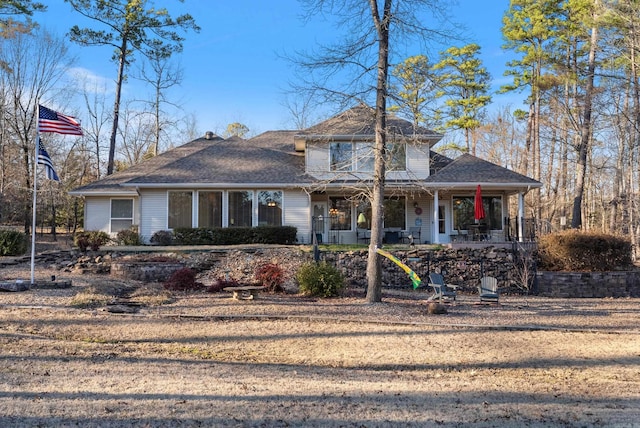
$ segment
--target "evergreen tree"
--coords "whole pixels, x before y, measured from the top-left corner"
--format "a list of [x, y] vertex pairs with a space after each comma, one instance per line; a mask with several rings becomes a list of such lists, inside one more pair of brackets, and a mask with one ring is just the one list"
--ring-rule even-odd
[[182, 51], [182, 43], [184, 39], [177, 30], [200, 30], [193, 18], [187, 13], [173, 19], [165, 8], [155, 9], [149, 0], [102, 0], [98, 1], [86, 0], [65, 0], [80, 14], [95, 21], [107, 29], [98, 30], [73, 26], [70, 31], [70, 39], [84, 46], [112, 46], [115, 50], [113, 58], [118, 64], [112, 126], [107, 169], [107, 176], [114, 172], [114, 160], [120, 108], [122, 86], [126, 77], [126, 69], [134, 58], [134, 54], [138, 53], [149, 58], [169, 58], [173, 53]]
[[490, 75], [478, 57], [481, 48], [476, 44], [470, 44], [460, 48], [452, 47], [443, 52], [441, 60], [432, 68], [440, 73], [438, 80], [440, 89], [437, 95], [446, 98], [444, 103], [446, 108], [443, 116], [447, 119], [443, 127], [463, 130], [468, 151], [475, 155], [476, 149], [476, 139], [473, 135], [474, 131], [482, 125], [481, 120], [482, 111], [491, 101], [491, 97], [488, 93], [489, 89]]

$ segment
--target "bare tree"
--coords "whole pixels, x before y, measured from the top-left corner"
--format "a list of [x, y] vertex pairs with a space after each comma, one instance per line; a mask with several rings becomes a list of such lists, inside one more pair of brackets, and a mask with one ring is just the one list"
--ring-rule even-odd
[[283, 104], [289, 112], [295, 129], [300, 130], [307, 128], [313, 123], [312, 116], [314, 116], [313, 107], [313, 94], [304, 94], [300, 96], [296, 93], [288, 94]]
[[[3, 120], [8, 137], [7, 142], [14, 144], [19, 152], [19, 157], [13, 160], [13, 169], [16, 176], [16, 184], [21, 191], [17, 193], [22, 206], [20, 210], [26, 233], [31, 222], [29, 192], [32, 187], [34, 143], [37, 123], [38, 102], [47, 102], [46, 95], [53, 95], [53, 88], [59, 84], [72, 62], [67, 53], [66, 42], [42, 30], [38, 30], [33, 34], [20, 34], [13, 38], [4, 42], [0, 51], [0, 60], [12, 65], [9, 69], [0, 70], [0, 84], [5, 94], [4, 115]], [[65, 102], [61, 86], [55, 98], [59, 102]]]
[[83, 86], [82, 96], [88, 119], [87, 123], [83, 124], [83, 128], [86, 138], [90, 140], [92, 144], [91, 152], [94, 159], [93, 165], [95, 169], [95, 176], [98, 180], [101, 176], [102, 158], [102, 141], [104, 137], [106, 127], [110, 119], [106, 106], [106, 88], [96, 85], [90, 88], [86, 82]]
[[167, 93], [169, 89], [182, 83], [184, 73], [181, 67], [166, 57], [155, 55], [148, 58], [148, 67], [143, 66], [140, 71], [140, 75], [139, 79], [145, 82], [151, 86], [153, 90], [152, 100], [147, 102], [151, 109], [154, 120], [154, 126], [153, 133], [154, 139], [151, 151], [151, 155], [155, 156], [159, 154], [160, 141], [163, 135], [168, 135], [168, 127], [176, 128], [176, 120], [171, 120], [163, 109], [164, 103], [179, 109], [180, 105], [171, 101], [167, 98]]
[[148, 112], [134, 109], [136, 102], [128, 102], [124, 110], [120, 130], [120, 135], [122, 142], [120, 149], [120, 153], [124, 160], [119, 169], [137, 164], [143, 161], [147, 157], [153, 156], [155, 141], [154, 128], [155, 130], [155, 121], [153, 115]]
[[587, 159], [592, 141], [592, 104], [594, 93], [594, 88], [595, 72], [597, 64], [596, 59], [596, 53], [598, 50], [598, 38], [599, 30], [597, 22], [600, 11], [598, 7], [598, 0], [594, 0], [592, 8], [591, 37], [590, 37], [586, 76], [584, 99], [581, 115], [580, 140], [576, 148], [578, 159], [576, 191], [573, 203], [572, 220], [571, 224], [573, 228], [581, 228], [583, 223], [582, 212], [583, 195], [587, 172]]
[[[367, 301], [371, 303], [382, 301], [381, 264], [376, 249], [382, 242], [387, 150], [387, 103], [390, 60], [395, 57], [401, 58], [400, 47], [404, 47], [408, 38], [415, 37], [422, 42], [446, 35], [438, 29], [441, 24], [449, 22], [440, 0], [370, 0], [366, 2], [359, 0], [332, 1], [328, 0], [303, 0], [307, 18], [320, 14], [335, 16], [338, 26], [346, 30], [346, 35], [340, 37], [340, 42], [334, 45], [321, 47], [319, 52], [299, 53], [296, 62], [304, 71], [299, 88], [304, 93], [315, 92], [317, 96], [341, 107], [370, 101], [374, 103], [375, 119], [374, 166], [370, 200], [372, 209], [371, 232], [367, 270]], [[438, 17], [437, 23], [427, 28], [423, 22], [429, 22], [426, 14]], [[351, 78], [345, 78], [351, 72]]]

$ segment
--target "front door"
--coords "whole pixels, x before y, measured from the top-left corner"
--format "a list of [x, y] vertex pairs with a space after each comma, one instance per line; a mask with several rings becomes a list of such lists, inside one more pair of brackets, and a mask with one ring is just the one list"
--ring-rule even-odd
[[447, 214], [446, 204], [439, 204], [438, 209], [438, 218], [437, 231], [440, 243], [448, 243], [450, 239], [449, 235], [447, 231]]
[[[312, 202], [312, 234], [316, 235], [319, 244], [328, 242], [328, 227], [327, 204], [326, 202]], [[313, 235], [312, 236], [312, 243], [313, 241]]]

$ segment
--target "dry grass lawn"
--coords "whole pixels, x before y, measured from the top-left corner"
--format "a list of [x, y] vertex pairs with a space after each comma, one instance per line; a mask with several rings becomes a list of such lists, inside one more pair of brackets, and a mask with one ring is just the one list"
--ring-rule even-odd
[[[88, 275], [73, 277], [73, 288], [0, 294], [0, 427], [123, 427], [127, 426], [160, 427], [232, 426], [243, 427], [349, 427], [500, 426], [561, 427], [640, 426], [640, 322], [639, 299], [594, 299], [574, 300], [504, 297], [500, 305], [477, 305], [477, 296], [463, 296], [442, 315], [427, 315], [424, 293], [385, 292], [383, 303], [367, 305], [360, 290], [351, 290], [349, 297], [319, 300], [293, 295], [263, 295], [256, 301], [233, 301], [228, 294], [191, 294], [167, 296], [152, 287], [140, 292], [135, 284], [118, 284], [108, 279]], [[115, 293], [125, 286], [139, 291], [131, 298], [145, 304], [136, 314], [113, 314], [99, 308], [79, 308], [71, 305], [83, 294]], [[1, 271], [0, 277], [9, 278], [21, 272]]]

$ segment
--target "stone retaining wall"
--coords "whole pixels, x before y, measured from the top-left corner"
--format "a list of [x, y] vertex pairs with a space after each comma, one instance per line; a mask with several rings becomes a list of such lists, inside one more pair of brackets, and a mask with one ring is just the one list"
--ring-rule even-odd
[[[405, 251], [391, 251], [392, 254], [409, 267], [421, 278], [425, 287], [428, 282], [428, 276], [430, 272], [441, 273], [445, 276], [447, 282], [458, 286], [460, 291], [467, 292], [476, 292], [482, 274], [494, 276], [499, 280], [502, 289], [515, 291], [517, 284], [516, 266], [512, 252], [502, 248], [486, 247], [473, 249], [454, 249], [426, 250], [420, 249]], [[323, 255], [325, 259], [342, 270], [351, 284], [366, 287], [366, 270], [368, 251], [328, 253]], [[413, 285], [405, 272], [392, 261], [382, 256], [382, 276], [383, 286], [391, 288], [407, 288]]]
[[[390, 252], [419, 275], [426, 287], [429, 272], [443, 273], [448, 283], [457, 285], [462, 292], [475, 293], [482, 274], [497, 277], [501, 292], [508, 294], [523, 293], [527, 291], [520, 286], [524, 272], [519, 263], [514, 262], [516, 256], [510, 249], [491, 247], [479, 248], [446, 248], [435, 250], [420, 248], [409, 250], [395, 250]], [[256, 267], [266, 263], [275, 263], [281, 266], [287, 274], [287, 285], [290, 289], [296, 286], [294, 276], [300, 266], [313, 259], [313, 254], [302, 250], [298, 245], [289, 247], [242, 248], [195, 251], [172, 253], [186, 266], [198, 271], [199, 280], [205, 282], [228, 276], [241, 282], [253, 282]], [[555, 272], [535, 272], [531, 268], [528, 274], [535, 277], [536, 281], [531, 292], [542, 296], [557, 297], [640, 297], [640, 271], [579, 273]], [[38, 256], [37, 262], [55, 271], [80, 271], [90, 273], [109, 273], [113, 263], [123, 262], [127, 254], [107, 249], [87, 255], [68, 251]], [[320, 257], [341, 269], [350, 285], [366, 288], [367, 250], [357, 251], [322, 253]], [[407, 274], [391, 260], [381, 256], [383, 287], [399, 289], [410, 289], [412, 284]], [[11, 264], [28, 263], [29, 257], [11, 259]], [[168, 254], [158, 250], [156, 254]]]
[[140, 262], [130, 261], [112, 260], [110, 272], [112, 276], [118, 278], [136, 280], [146, 282], [163, 282], [177, 271], [185, 267], [185, 263], [161, 262]]
[[538, 272], [537, 276], [538, 290], [538, 295], [548, 297], [571, 298], [640, 297], [640, 272], [632, 271], [625, 271], [621, 272]]

